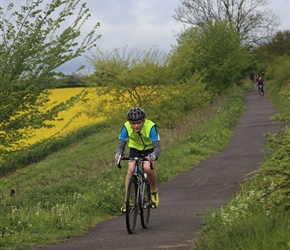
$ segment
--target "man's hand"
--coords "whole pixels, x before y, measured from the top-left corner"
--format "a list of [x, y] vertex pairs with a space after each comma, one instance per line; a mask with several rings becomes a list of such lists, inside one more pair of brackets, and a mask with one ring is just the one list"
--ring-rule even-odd
[[148, 160], [152, 163], [154, 163], [156, 160], [156, 155], [154, 153], [150, 153], [148, 156]]
[[116, 162], [117, 161], [119, 161], [121, 159], [122, 155], [120, 152], [117, 152], [115, 155]]

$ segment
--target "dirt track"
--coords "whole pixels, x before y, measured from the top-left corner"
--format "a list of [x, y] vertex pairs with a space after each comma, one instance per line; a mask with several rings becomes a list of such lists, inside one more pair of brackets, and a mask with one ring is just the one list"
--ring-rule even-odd
[[239, 186], [238, 180], [248, 173], [258, 168], [263, 158], [263, 152], [266, 140], [263, 136], [264, 131], [274, 133], [278, 130], [280, 125], [276, 122], [270, 121], [270, 118], [275, 112], [273, 105], [268, 100], [267, 96], [260, 98], [255, 90], [246, 95], [247, 110], [240, 120], [234, 130], [235, 135], [223, 151], [204, 160], [199, 165], [195, 170], [188, 171], [180, 175], [173, 180], [169, 182], [159, 185], [160, 199], [161, 201], [159, 207], [151, 212], [150, 225], [148, 229], [142, 229], [139, 217], [137, 222], [136, 231], [133, 235], [129, 235], [126, 230], [124, 215], [99, 224], [90, 230], [87, 235], [73, 238], [64, 243], [54, 245], [50, 245], [43, 249], [50, 250], [73, 250], [114, 249], [123, 250], [136, 249], [194, 249], [197, 231], [201, 229], [201, 221], [207, 207], [218, 207], [226, 203], [229, 198], [238, 190]]

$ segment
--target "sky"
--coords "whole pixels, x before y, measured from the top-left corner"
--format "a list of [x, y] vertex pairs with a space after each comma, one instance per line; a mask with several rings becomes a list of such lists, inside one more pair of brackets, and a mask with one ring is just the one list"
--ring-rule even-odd
[[[92, 16], [84, 27], [84, 31], [88, 30], [93, 27], [96, 22], [100, 22], [100, 26], [97, 30], [97, 33], [103, 36], [97, 40], [96, 44], [100, 49], [104, 53], [113, 51], [115, 49], [124, 49], [128, 52], [136, 48], [140, 51], [147, 51], [155, 45], [161, 51], [169, 53], [172, 45], [176, 45], [176, 35], [184, 28], [183, 24], [177, 22], [171, 17], [175, 14], [175, 10], [180, 4], [182, 0], [87, 0], [86, 2]], [[279, 17], [281, 24], [277, 30], [290, 30], [290, 22], [289, 18], [290, 8], [289, 0], [268, 0], [270, 9]], [[65, 73], [72, 74], [82, 63], [86, 66], [85, 71], [89, 72], [92, 70], [86, 58], [83, 56], [66, 63], [58, 69]], [[13, 1], [14, 3], [18, 2], [22, 4], [27, 0], [0, 0], [1, 7], [5, 3]], [[85, 54], [88, 56], [95, 52], [93, 50]]]
[[[136, 48], [140, 51], [147, 51], [155, 45], [160, 51], [167, 53], [171, 50], [171, 45], [176, 43], [176, 34], [180, 32], [184, 25], [176, 22], [172, 17], [175, 12], [175, 8], [179, 5], [179, 0], [92, 0], [87, 2], [87, 7], [89, 8], [92, 15], [93, 22], [100, 22], [100, 26], [97, 31], [97, 34], [101, 34], [102, 36], [96, 43], [100, 50], [105, 53], [113, 51], [115, 49], [126, 49], [126, 52], [129, 52]], [[86, 69], [91, 70], [87, 66]], [[77, 59], [73, 61], [78, 61]]]

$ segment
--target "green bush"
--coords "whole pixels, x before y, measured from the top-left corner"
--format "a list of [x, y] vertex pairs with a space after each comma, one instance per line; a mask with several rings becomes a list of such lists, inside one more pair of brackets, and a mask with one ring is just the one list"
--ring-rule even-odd
[[290, 83], [290, 73], [289, 69], [290, 61], [290, 57], [285, 55], [286, 56], [281, 56], [276, 58], [270, 65], [268, 69], [267, 74], [267, 76], [268, 74], [270, 79], [274, 79], [275, 83], [279, 86], [279, 88], [286, 85]]

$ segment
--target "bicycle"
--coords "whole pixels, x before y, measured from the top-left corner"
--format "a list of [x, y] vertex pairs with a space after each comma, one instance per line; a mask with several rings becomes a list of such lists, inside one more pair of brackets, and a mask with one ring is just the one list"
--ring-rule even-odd
[[259, 93], [261, 98], [262, 97], [264, 96], [264, 86], [262, 85], [257, 85], [258, 87]]
[[[126, 199], [126, 225], [128, 233], [132, 234], [135, 230], [138, 212], [140, 213], [141, 224], [144, 229], [148, 227], [149, 222], [151, 201], [150, 184], [148, 180], [147, 175], [144, 170], [144, 162], [149, 160], [143, 157], [139, 158], [137, 157], [133, 158], [125, 157], [120, 158], [117, 163], [118, 168], [122, 168], [121, 163], [120, 165], [121, 160], [135, 161], [134, 172], [132, 176], [129, 181], [127, 190]], [[153, 169], [152, 164], [150, 164], [150, 168]]]

